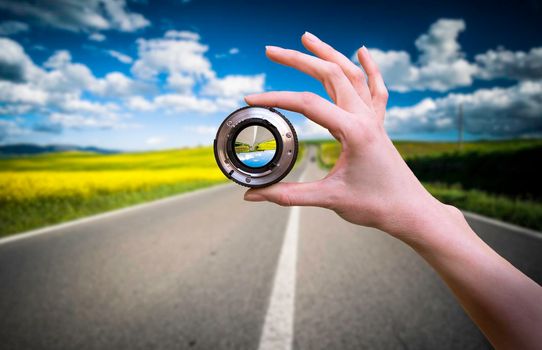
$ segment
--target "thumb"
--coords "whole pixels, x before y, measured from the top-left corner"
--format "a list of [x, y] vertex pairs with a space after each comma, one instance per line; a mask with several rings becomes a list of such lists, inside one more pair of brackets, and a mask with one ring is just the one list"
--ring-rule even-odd
[[248, 190], [245, 194], [244, 199], [248, 201], [269, 201], [284, 206], [324, 206], [324, 202], [327, 197], [324, 192], [324, 184], [320, 181], [314, 181], [316, 182], [298, 183], [279, 183], [268, 187]]

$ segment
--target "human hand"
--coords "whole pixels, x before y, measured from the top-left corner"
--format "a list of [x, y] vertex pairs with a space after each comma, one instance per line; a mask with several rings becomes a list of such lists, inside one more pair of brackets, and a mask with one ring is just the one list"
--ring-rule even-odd
[[246, 96], [245, 100], [250, 105], [266, 105], [298, 112], [326, 128], [343, 145], [340, 157], [328, 175], [322, 180], [306, 183], [279, 183], [266, 188], [248, 190], [244, 198], [249, 201], [269, 201], [285, 206], [317, 206], [331, 209], [346, 220], [359, 225], [376, 227], [408, 242], [424, 239], [417, 234], [425, 222], [424, 216], [430, 212], [441, 213], [453, 210], [439, 202], [428, 193], [408, 167], [390, 140], [383, 126], [388, 95], [384, 82], [376, 64], [365, 47], [360, 48], [357, 54], [363, 70], [330, 46], [309, 33], [302, 35], [302, 44], [316, 56], [272, 46], [266, 47], [266, 54], [272, 61], [295, 68], [319, 80], [323, 85], [334, 103], [310, 92], [269, 92]]

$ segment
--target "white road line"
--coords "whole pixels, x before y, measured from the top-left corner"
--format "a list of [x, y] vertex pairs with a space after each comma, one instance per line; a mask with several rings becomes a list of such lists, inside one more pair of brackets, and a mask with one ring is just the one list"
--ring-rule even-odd
[[[295, 293], [298, 243], [300, 211], [300, 207], [296, 206], [291, 208], [285, 234], [275, 275], [269, 306], [266, 315], [259, 345], [259, 350], [292, 350], [294, 331]], [[298, 181], [303, 182], [307, 167]]]
[[232, 183], [226, 183], [228, 184], [214, 185], [210, 187], [192, 191], [169, 197], [124, 208], [114, 210], [99, 214], [63, 223], [16, 234], [0, 239], [0, 245], [28, 238], [39, 235], [49, 233], [53, 231], [87, 223], [97, 220], [99, 220], [142, 209], [152, 206], [162, 204], [173, 201], [182, 199], [186, 199], [209, 192], [213, 192], [228, 186], [234, 187]]

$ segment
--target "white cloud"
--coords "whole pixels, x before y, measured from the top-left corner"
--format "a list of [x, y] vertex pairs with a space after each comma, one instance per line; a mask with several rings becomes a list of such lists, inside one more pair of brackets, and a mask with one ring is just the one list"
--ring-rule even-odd
[[532, 134], [542, 134], [542, 81], [534, 82], [526, 81], [507, 88], [500, 88], [480, 89], [470, 94], [453, 94], [437, 99], [426, 98], [415, 105], [408, 107], [393, 107], [388, 110], [385, 124], [388, 130], [392, 133], [448, 131], [456, 128], [456, 121], [459, 105], [463, 107], [465, 131], [473, 134], [511, 137]]
[[[420, 52], [418, 62], [413, 62], [408, 51], [385, 51], [377, 49], [370, 49], [372, 56], [377, 63], [387, 85], [390, 90], [404, 92], [414, 90], [426, 90], [445, 91], [458, 87], [471, 85], [474, 75], [477, 71], [477, 67], [465, 59], [457, 40], [459, 33], [466, 29], [464, 20], [440, 19], [431, 25], [428, 32], [420, 36], [415, 42], [416, 46]], [[352, 59], [358, 64], [357, 56], [355, 54]]]
[[90, 34], [88, 38], [92, 41], [101, 42], [106, 40], [106, 36], [104, 34], [95, 32], [95, 33]]
[[125, 0], [87, 0], [83, 1], [77, 0], [44, 0], [40, 1], [24, 0], [0, 0], [0, 9], [4, 10], [18, 16], [23, 16], [33, 20], [38, 23], [60, 29], [75, 31], [91, 31], [110, 30], [112, 29], [127, 32], [131, 32], [148, 26], [150, 23], [145, 17], [140, 14], [128, 11]]
[[175, 36], [171, 35], [168, 37], [153, 39], [137, 39], [139, 57], [132, 67], [132, 71], [135, 75], [144, 79], [151, 79], [161, 73], [172, 74], [180, 74], [188, 76], [201, 77], [213, 77], [214, 73], [211, 68], [211, 63], [204, 55], [208, 48], [207, 46], [202, 44], [198, 41], [199, 35], [195, 33], [185, 32], [181, 35], [177, 31]]
[[122, 127], [121, 118], [115, 115], [97, 115], [91, 116], [78, 114], [64, 113], [52, 113], [48, 119], [49, 123], [62, 126], [63, 128], [78, 129], [94, 128], [109, 129]]
[[466, 26], [464, 21], [460, 19], [440, 19], [430, 26], [428, 33], [423, 34], [415, 41], [415, 45], [421, 52], [419, 60], [422, 65], [427, 65], [434, 62], [445, 63], [450, 63], [462, 58], [463, 55], [460, 50], [461, 48], [457, 40], [459, 33], [465, 30]]
[[184, 39], [192, 41], [199, 41], [200, 37], [198, 33], [188, 31], [184, 31], [168, 30], [164, 35], [165, 38], [172, 39]]
[[167, 79], [167, 83], [169, 87], [176, 91], [181, 92], [189, 93], [192, 89], [195, 83], [195, 78], [191, 76], [177, 73], [172, 73], [174, 74], [169, 75]]
[[58, 51], [57, 51], [44, 62], [44, 67], [49, 68], [55, 69], [59, 69], [64, 67], [70, 63], [71, 63], [72, 58], [70, 53], [66, 50], [60, 50]]
[[[108, 73], [104, 78], [96, 78], [88, 67], [82, 64], [72, 62], [71, 54], [64, 49], [56, 52], [44, 62], [43, 67], [36, 66], [18, 43], [9, 39], [3, 38], [0, 42], [0, 96], [0, 114], [13, 116], [22, 115], [32, 112], [47, 118], [47, 122], [41, 124], [52, 130], [58, 130], [58, 126], [70, 128], [98, 127], [103, 128], [129, 124], [124, 122], [125, 117], [117, 103], [109, 102], [90, 101], [82, 97], [84, 92], [88, 92], [98, 96], [112, 97], [129, 95], [144, 88], [144, 86], [119, 72]], [[55, 126], [55, 128], [50, 128], [46, 125]]]
[[168, 91], [149, 100], [137, 100], [129, 101], [131, 108], [150, 110], [160, 109], [168, 114], [188, 112], [207, 114], [238, 107], [242, 100], [244, 94], [264, 91], [265, 74], [251, 75], [229, 75], [219, 79], [209, 60], [205, 55], [209, 47], [201, 43], [199, 34], [188, 31], [179, 31], [169, 30], [162, 38], [144, 39], [138, 39], [138, 57], [132, 67], [133, 74], [140, 79], [147, 80], [155, 79], [159, 75], [166, 75], [166, 87], [174, 91]]
[[175, 113], [194, 112], [208, 114], [213, 113], [218, 111], [218, 107], [214, 100], [199, 97], [192, 95], [175, 94], [166, 94], [160, 95], [154, 98], [154, 104], [156, 107], [164, 109], [169, 114]]
[[24, 105], [26, 104], [43, 106], [47, 102], [48, 98], [48, 94], [44, 91], [32, 86], [25, 84], [16, 84], [6, 81], [0, 81], [0, 101], [6, 103], [16, 104], [20, 104]]
[[114, 50], [108, 50], [107, 52], [113, 57], [117, 59], [119, 61], [126, 64], [131, 64], [133, 61], [133, 59], [129, 56], [118, 51]]
[[13, 35], [23, 32], [25, 32], [29, 30], [29, 28], [28, 24], [18, 21], [2, 21], [4, 22], [0, 22], [0, 35], [6, 36]]
[[332, 136], [327, 129], [323, 127], [309, 119], [305, 119], [302, 124], [295, 125], [295, 129], [297, 133], [298, 138], [303, 139], [328, 138], [332, 138]]
[[235, 48], [229, 48], [231, 49], [227, 52], [231, 55], [234, 55], [239, 53], [240, 51], [239, 49], [234, 47]]
[[156, 108], [155, 105], [143, 97], [141, 96], [131, 96], [133, 97], [129, 97], [126, 101], [126, 105], [129, 109], [142, 112], [146, 112], [154, 110]]
[[0, 38], [0, 80], [4, 80], [18, 82], [23, 81], [27, 79], [37, 71], [31, 59], [26, 54], [20, 44], [8, 38]]
[[237, 75], [229, 75], [222, 78], [214, 78], [209, 80], [207, 84], [203, 88], [203, 94], [211, 96], [218, 96], [228, 98], [238, 98], [248, 94], [261, 92], [264, 90], [265, 74], [260, 74], [258, 75], [249, 76]]
[[[99, 129], [137, 127], [136, 123], [130, 123], [131, 113], [145, 113], [158, 111], [162, 114], [173, 115], [192, 114], [208, 114], [235, 109], [239, 106], [244, 94], [264, 91], [265, 74], [249, 75], [228, 75], [219, 79], [205, 55], [209, 47], [199, 42], [199, 34], [185, 31], [170, 31], [162, 38], [138, 40], [138, 56], [132, 66], [133, 77], [119, 72], [109, 72], [103, 77], [96, 77], [89, 67], [75, 61], [68, 50], [57, 50], [40, 65], [36, 65], [19, 43], [7, 38], [0, 38], [0, 115], [23, 116], [32, 114], [41, 116], [42, 120], [24, 128], [30, 132], [60, 132], [65, 129]], [[128, 64], [132, 58], [112, 49], [109, 54]], [[3, 135], [16, 135], [14, 123], [2, 125]], [[194, 128], [192, 132], [202, 134], [216, 130], [211, 126]], [[158, 88], [155, 78], [162, 74], [167, 82]]]
[[476, 55], [475, 59], [480, 69], [479, 76], [483, 79], [493, 79], [500, 78], [520, 80], [531, 80], [542, 79], [542, 47], [537, 47], [529, 50], [528, 52], [520, 51], [513, 52], [502, 48], [495, 50], [490, 50], [482, 54]]

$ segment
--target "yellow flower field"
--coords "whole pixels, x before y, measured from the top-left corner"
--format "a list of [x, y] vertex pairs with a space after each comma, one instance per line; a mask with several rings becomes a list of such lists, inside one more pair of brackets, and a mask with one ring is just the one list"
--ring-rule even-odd
[[89, 171], [39, 171], [17, 172], [1, 172], [0, 185], [0, 197], [4, 201], [19, 201], [53, 197], [68, 197], [79, 196], [87, 198], [97, 194], [104, 194], [125, 191], [147, 190], [160, 185], [191, 181], [219, 181], [225, 177], [220, 171], [203, 168], [189, 168], [191, 169], [143, 170], [106, 171], [93, 172]]
[[189, 149], [106, 155], [77, 152], [69, 152], [0, 159], [0, 235], [7, 234], [75, 218], [95, 213], [162, 197], [227, 181], [216, 165], [211, 147], [199, 147]]

